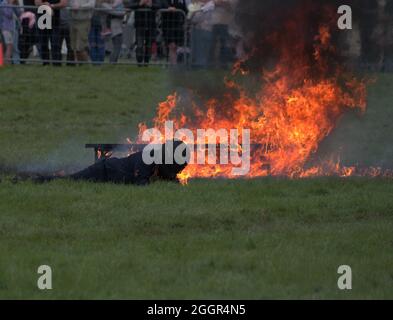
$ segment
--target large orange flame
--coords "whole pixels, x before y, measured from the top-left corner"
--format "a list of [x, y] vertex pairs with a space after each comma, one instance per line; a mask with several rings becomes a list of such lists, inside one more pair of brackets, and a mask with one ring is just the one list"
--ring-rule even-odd
[[[175, 94], [169, 96], [167, 100], [159, 105], [154, 125], [158, 130], [164, 130], [165, 121], [174, 121], [175, 129], [186, 128], [194, 132], [198, 129], [251, 129], [251, 143], [270, 147], [253, 150], [250, 171], [247, 177], [259, 177], [269, 175], [295, 177], [305, 177], [326, 175], [350, 176], [361, 172], [354, 167], [342, 167], [337, 161], [322, 164], [316, 167], [307, 168], [306, 163], [317, 150], [322, 140], [332, 132], [341, 116], [348, 110], [357, 109], [363, 113], [366, 108], [366, 83], [344, 70], [340, 64], [330, 60], [336, 49], [332, 45], [331, 32], [335, 25], [329, 20], [321, 24], [311, 46], [312, 54], [305, 54], [309, 48], [305, 39], [302, 43], [298, 31], [303, 29], [297, 26], [303, 18], [300, 9], [298, 15], [285, 25], [283, 32], [293, 33], [297, 43], [285, 44], [277, 33], [270, 36], [271, 45], [279, 46], [279, 56], [273, 69], [263, 71], [258, 94], [251, 96], [246, 90], [233, 80], [226, 79], [227, 92], [235, 90], [237, 95], [228, 94], [221, 100], [212, 99], [202, 106], [194, 102], [187, 112], [178, 112], [177, 106], [181, 104], [182, 97]], [[189, 165], [179, 177], [183, 180], [198, 177], [231, 177], [231, 167], [227, 165]], [[248, 72], [242, 69], [240, 62], [235, 64], [233, 72], [235, 78], [247, 76]], [[382, 174], [377, 168], [360, 174]], [[141, 132], [147, 127], [143, 124], [140, 127]]]

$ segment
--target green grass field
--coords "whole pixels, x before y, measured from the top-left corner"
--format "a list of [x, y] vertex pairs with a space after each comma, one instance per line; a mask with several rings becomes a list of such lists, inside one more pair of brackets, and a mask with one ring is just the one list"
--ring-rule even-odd
[[[238, 299], [286, 298], [317, 299], [393, 298], [393, 184], [391, 180], [359, 178], [344, 179], [328, 178], [293, 180], [267, 178], [249, 181], [203, 180], [191, 181], [188, 186], [160, 183], [145, 187], [76, 183], [64, 181], [37, 186], [29, 182], [14, 184], [10, 180], [15, 171], [84, 167], [93, 161], [92, 152], [83, 149], [86, 142], [116, 142], [136, 132], [138, 122], [152, 118], [156, 104], [176, 88], [167, 70], [158, 68], [140, 69], [129, 67], [44, 68], [39, 66], [0, 68], [0, 298], [35, 299], [107, 298]], [[393, 75], [380, 75], [378, 82], [370, 88], [368, 113], [362, 118], [349, 114], [325, 144], [327, 149], [339, 146], [343, 151], [343, 162], [393, 167], [393, 110], [391, 103], [393, 96]], [[53, 290], [41, 291], [37, 288], [37, 267], [44, 264], [51, 265], [53, 272]], [[337, 287], [339, 265], [351, 265], [353, 273], [353, 291], [340, 291]]]

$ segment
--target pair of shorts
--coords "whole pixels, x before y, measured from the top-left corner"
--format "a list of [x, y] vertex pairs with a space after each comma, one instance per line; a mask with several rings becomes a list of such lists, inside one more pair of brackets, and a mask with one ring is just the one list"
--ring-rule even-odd
[[6, 45], [13, 44], [14, 40], [14, 33], [11, 31], [3, 30], [2, 33], [4, 41], [4, 42]]
[[90, 20], [84, 20], [82, 21], [73, 21], [71, 25], [70, 35], [71, 41], [71, 45], [72, 49], [79, 52], [84, 51], [88, 48], [88, 37], [90, 30]]

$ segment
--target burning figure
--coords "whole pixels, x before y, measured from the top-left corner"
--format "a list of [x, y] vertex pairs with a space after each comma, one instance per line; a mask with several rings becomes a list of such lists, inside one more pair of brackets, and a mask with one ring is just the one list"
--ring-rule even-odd
[[[171, 181], [176, 182], [178, 174], [187, 166], [187, 162], [179, 163], [174, 155], [175, 151], [179, 148], [186, 153], [186, 147], [184, 143], [177, 141], [173, 141], [173, 148], [169, 148], [168, 144], [163, 144], [157, 151], [161, 157], [158, 161], [147, 165], [143, 158], [143, 152], [138, 152], [124, 158], [114, 158], [104, 159], [85, 169], [71, 175], [62, 175], [40, 176], [34, 178], [33, 181], [39, 183], [49, 182], [55, 180], [64, 179], [68, 179], [76, 181], [87, 181], [99, 183], [112, 183], [123, 184], [146, 185], [156, 180]], [[166, 159], [168, 154], [168, 150], [174, 154], [170, 158], [174, 160], [169, 163]], [[185, 159], [186, 155], [182, 158]]]

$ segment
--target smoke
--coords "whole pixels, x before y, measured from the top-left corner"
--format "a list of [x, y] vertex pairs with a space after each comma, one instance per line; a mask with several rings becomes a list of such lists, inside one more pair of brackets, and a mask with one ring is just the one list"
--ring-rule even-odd
[[[273, 71], [284, 53], [290, 58], [285, 66], [290, 73], [291, 69], [290, 64], [294, 61], [303, 61], [305, 66], [304, 71], [310, 73], [298, 78], [301, 82], [305, 77], [316, 79], [325, 77], [330, 67], [333, 72], [337, 69], [337, 65], [343, 66], [347, 64], [339, 49], [339, 30], [337, 26], [338, 15], [336, 9], [342, 4], [340, 0], [243, 0], [238, 0], [230, 15], [235, 16], [232, 20], [236, 26], [229, 29], [236, 29], [241, 36], [236, 39], [244, 49], [244, 55], [240, 65], [241, 69], [248, 73], [248, 77], [235, 77], [235, 81], [239, 83], [243, 89], [247, 89], [247, 93], [251, 96], [259, 91], [264, 81], [264, 71]], [[173, 84], [179, 91], [188, 92], [185, 101], [192, 100], [200, 101], [199, 105], [203, 105], [203, 101], [214, 99], [221, 101], [223, 107], [238, 97], [238, 91], [234, 88], [229, 88], [223, 80], [233, 78], [229, 72], [215, 69], [191, 73], [177, 72], [172, 73]], [[338, 50], [326, 52], [324, 59], [328, 68], [322, 72], [315, 64], [315, 39], [318, 34], [321, 24], [330, 26], [332, 46]], [[350, 0], [346, 4], [350, 4], [356, 0]], [[225, 112], [226, 108], [219, 110]], [[181, 90], [186, 88], [191, 90]]]
[[[263, 84], [263, 72], [274, 70], [284, 51], [289, 52], [293, 60], [306, 60], [305, 64], [310, 68], [304, 69], [305, 77], [316, 79], [328, 76], [337, 77], [337, 83], [345, 83], [345, 79], [339, 79], [346, 73], [334, 74], [328, 74], [338, 69], [348, 71], [350, 76], [357, 73], [352, 73], [353, 61], [344, 53], [346, 44], [342, 39], [356, 31], [343, 31], [338, 28], [337, 23], [339, 16], [337, 12], [338, 7], [343, 4], [351, 6], [354, 26], [365, 19], [363, 15], [367, 10], [366, 6], [373, 1], [350, 0], [344, 2], [337, 0], [239, 0], [233, 13], [235, 22], [240, 32], [246, 55], [241, 67], [248, 72], [248, 77], [242, 77], [242, 86], [252, 93], [254, 85], [259, 90]], [[362, 166], [377, 165], [392, 167], [392, 148], [387, 148], [387, 141], [381, 134], [372, 145], [366, 145], [369, 137], [374, 136], [381, 131], [377, 124], [382, 120], [378, 117], [371, 118], [369, 114], [364, 117], [355, 113], [349, 113], [338, 123], [338, 127], [332, 133], [321, 145], [319, 152], [315, 155], [316, 161], [328, 158], [332, 155], [339, 156], [343, 164], [349, 165], [358, 164]], [[186, 87], [192, 90], [183, 90], [182, 96], [187, 96], [186, 105], [192, 100], [198, 99], [198, 105], [203, 107], [203, 102], [213, 98], [221, 102], [222, 108], [215, 111], [224, 117], [233, 110], [230, 101], [235, 100], [236, 90], [232, 91], [225, 87], [222, 80], [228, 73], [209, 70], [205, 72], [187, 73], [174, 73], [175, 83], [182, 87]], [[323, 52], [327, 67], [324, 74], [319, 74], [321, 70], [315, 64], [315, 39], [323, 25], [329, 27], [331, 37], [330, 42], [334, 50]], [[291, 75], [291, 60], [286, 67]]]
[[60, 172], [71, 173], [77, 171], [86, 166], [92, 163], [94, 158], [93, 151], [84, 149], [84, 145], [87, 140], [82, 137], [75, 139], [70, 139], [61, 143], [54, 149], [49, 152], [46, 150], [39, 151], [39, 150], [26, 161], [26, 160], [14, 168], [9, 168], [8, 172], [21, 173], [31, 173], [48, 174], [54, 172]]
[[[329, 51], [327, 62], [333, 67], [338, 64], [343, 65], [349, 65], [341, 53], [340, 36], [344, 36], [346, 31], [339, 30], [337, 23], [339, 16], [337, 12], [338, 7], [343, 4], [340, 0], [242, 0], [238, 0], [229, 15], [234, 16], [232, 20], [235, 26], [229, 28], [237, 30], [238, 35], [234, 42], [239, 42], [243, 52], [241, 68], [249, 73], [247, 86], [252, 92], [253, 86], [260, 86], [264, 70], [274, 70], [284, 50], [292, 55], [293, 60], [308, 59], [307, 64], [312, 68], [315, 62], [314, 55], [315, 38], [318, 34], [321, 25], [330, 25], [331, 43], [336, 49], [335, 53]], [[216, 98], [222, 98], [222, 95], [229, 93], [222, 80], [227, 75], [216, 70], [212, 72], [196, 72], [192, 74], [173, 71], [173, 82], [176, 87], [186, 87], [191, 89], [198, 95], [207, 99]], [[349, 0], [344, 3], [354, 8], [354, 13], [359, 12], [355, 4], [357, 0]], [[318, 71], [315, 67], [314, 79], [318, 76]]]
[[[338, 6], [342, 5], [342, 1], [336, 0], [282, 0], [278, 1], [268, 0], [243, 0], [238, 2], [235, 12], [235, 22], [239, 27], [245, 40], [245, 47], [250, 53], [245, 64], [247, 69], [258, 72], [274, 66], [281, 54], [284, 47], [290, 50], [293, 50], [292, 55], [300, 54], [308, 57], [312, 66], [313, 45], [315, 44], [315, 38], [318, 34], [321, 25], [329, 25], [332, 38], [332, 43], [338, 50], [337, 55], [329, 57], [331, 61], [338, 61], [342, 56], [339, 51], [340, 47], [339, 43], [340, 33], [344, 33], [336, 26], [339, 16], [337, 13]], [[346, 1], [346, 5], [351, 5], [355, 0]], [[344, 63], [341, 59], [340, 63]], [[299, 46], [302, 46], [301, 51]]]
[[[340, 65], [343, 69], [353, 72], [350, 58], [343, 53], [345, 45], [345, 36], [352, 35], [354, 31], [342, 31], [337, 27], [338, 15], [337, 10], [340, 5], [349, 5], [352, 9], [353, 23], [355, 27], [361, 23], [367, 24], [370, 34], [375, 26], [375, 21], [370, 18], [370, 13], [378, 7], [378, 1], [349, 0], [344, 2], [337, 0], [283, 0], [279, 1], [267, 0], [243, 0], [238, 2], [236, 9], [236, 22], [239, 26], [246, 41], [246, 46], [253, 49], [242, 67], [258, 74], [275, 65], [283, 47], [291, 48], [295, 59], [297, 53], [307, 55], [312, 67], [312, 48], [319, 26], [325, 24], [331, 26], [331, 43], [336, 49], [335, 53], [329, 52], [328, 62], [330, 67]], [[390, 131], [385, 129], [393, 126], [385, 120], [383, 115], [390, 111], [380, 103], [380, 97], [371, 90], [368, 108], [373, 110], [362, 116], [354, 112], [347, 113], [337, 125], [336, 129], [322, 142], [310, 163], [327, 160], [333, 156], [344, 165], [358, 165], [362, 167], [373, 166], [379, 166], [383, 168], [391, 168], [393, 164], [392, 160], [393, 150], [389, 142], [392, 138]], [[301, 51], [298, 47], [299, 43], [305, 43]], [[289, 27], [293, 31], [289, 33], [285, 32]], [[377, 108], [380, 112], [374, 112]]]

